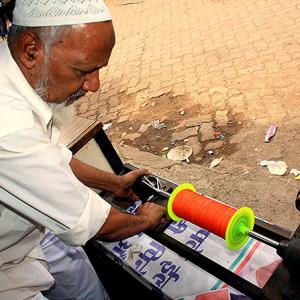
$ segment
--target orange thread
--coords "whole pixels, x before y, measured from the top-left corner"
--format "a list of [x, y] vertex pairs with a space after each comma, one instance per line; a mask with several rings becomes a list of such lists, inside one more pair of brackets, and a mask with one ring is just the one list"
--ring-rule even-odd
[[226, 230], [230, 220], [233, 215], [237, 210], [223, 203], [219, 202], [200, 194], [194, 192], [190, 190], [183, 190], [178, 193], [175, 198], [173, 202], [172, 208], [174, 213], [179, 217], [191, 222], [225, 239]]

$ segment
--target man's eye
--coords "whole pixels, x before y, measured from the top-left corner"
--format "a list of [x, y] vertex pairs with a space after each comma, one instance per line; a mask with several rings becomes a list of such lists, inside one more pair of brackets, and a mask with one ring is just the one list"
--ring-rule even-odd
[[95, 69], [85, 71], [83, 70], [78, 70], [77, 68], [77, 71], [81, 77], [83, 77], [96, 71], [100, 69], [97, 68]]
[[80, 76], [84, 76], [90, 73], [91, 72], [86, 71], [78, 70], [78, 72]]

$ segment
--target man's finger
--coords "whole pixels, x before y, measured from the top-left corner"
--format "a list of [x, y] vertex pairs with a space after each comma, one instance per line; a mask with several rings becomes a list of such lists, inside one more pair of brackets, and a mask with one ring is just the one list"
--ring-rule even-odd
[[160, 224], [164, 224], [167, 220], [167, 218], [163, 217], [162, 217], [159, 222]]
[[135, 176], [136, 178], [141, 176], [144, 175], [148, 175], [150, 174], [149, 170], [148, 170], [144, 168], [142, 169], [138, 169], [131, 171], [131, 174]]
[[129, 194], [128, 198], [132, 201], [136, 201], [140, 200], [140, 197], [135, 193], [134, 192], [131, 188]]

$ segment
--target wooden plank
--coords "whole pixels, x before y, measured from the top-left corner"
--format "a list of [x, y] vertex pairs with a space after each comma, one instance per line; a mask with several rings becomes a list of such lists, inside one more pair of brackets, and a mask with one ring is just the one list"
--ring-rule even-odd
[[75, 116], [73, 120], [66, 125], [61, 131], [60, 137], [60, 141], [70, 149], [74, 154], [88, 142], [92, 139], [97, 132], [102, 128], [102, 123], [99, 121], [91, 120]]

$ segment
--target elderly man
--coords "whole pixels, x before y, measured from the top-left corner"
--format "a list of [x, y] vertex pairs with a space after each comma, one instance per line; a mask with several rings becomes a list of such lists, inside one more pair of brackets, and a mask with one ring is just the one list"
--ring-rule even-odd
[[[41, 292], [50, 288], [55, 280], [48, 271], [46, 259], [41, 249], [40, 242], [44, 239], [45, 227], [52, 233], [44, 243], [44, 251], [52, 257], [54, 266], [62, 261], [61, 252], [70, 261], [70, 271], [68, 276], [73, 276], [72, 264], [80, 259], [87, 260], [77, 248], [68, 248], [61, 240], [72, 246], [84, 245], [89, 239], [118, 240], [155, 227], [159, 223], [164, 212], [163, 208], [154, 204], [144, 204], [135, 215], [124, 214], [115, 209], [102, 199], [87, 186], [110, 191], [120, 196], [129, 196], [130, 186], [138, 176], [144, 174], [146, 170], [138, 170], [123, 176], [117, 176], [95, 169], [75, 159], [67, 148], [58, 142], [59, 133], [52, 122], [51, 107], [68, 105], [89, 91], [96, 92], [100, 87], [99, 70], [107, 64], [115, 42], [113, 27], [108, 9], [101, 0], [71, 0], [59, 1], [53, 0], [41, 1], [17, 0], [13, 19], [13, 23], [7, 42], [0, 43], [0, 299], [43, 299]], [[70, 281], [68, 296], [63, 295], [60, 299], [100, 299], [106, 297], [99, 284], [82, 278], [90, 273], [83, 262], [82, 269], [77, 271], [82, 283]], [[50, 291], [49, 299], [56, 299], [60, 293], [52, 295]], [[60, 247], [67, 248], [59, 252]], [[63, 272], [58, 268], [57, 274]], [[85, 294], [82, 289], [89, 290]]]

